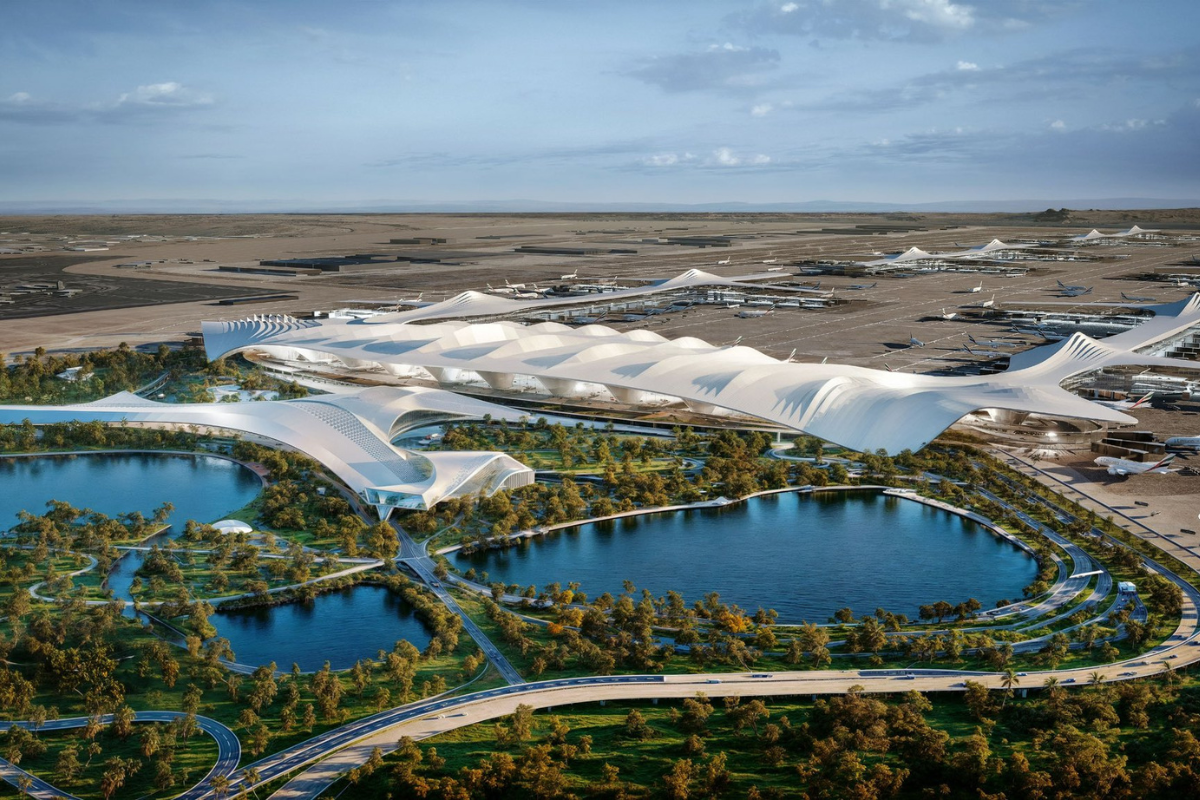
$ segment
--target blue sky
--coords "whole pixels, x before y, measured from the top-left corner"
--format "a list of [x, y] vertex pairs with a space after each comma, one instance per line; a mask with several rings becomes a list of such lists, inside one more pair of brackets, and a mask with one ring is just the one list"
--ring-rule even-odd
[[318, 204], [526, 199], [593, 202], [800, 202], [820, 199], [899, 202], [1050, 197], [1200, 197], [1200, 2], [1077, 0], [631, 0], [229, 1], [181, 0], [37, 1], [0, 4], [0, 201], [89, 201], [166, 198]]

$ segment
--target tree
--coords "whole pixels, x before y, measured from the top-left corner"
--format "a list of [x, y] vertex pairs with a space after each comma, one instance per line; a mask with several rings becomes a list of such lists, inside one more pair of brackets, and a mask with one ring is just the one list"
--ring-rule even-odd
[[691, 783], [697, 771], [694, 763], [687, 759], [682, 759], [675, 762], [670, 770], [662, 779], [665, 796], [673, 800], [686, 800], [690, 797]]
[[647, 723], [640, 711], [635, 708], [630, 710], [626, 717], [624, 731], [625, 735], [631, 738], [639, 740], [643, 740], [651, 738], [654, 734], [653, 730]]
[[1005, 670], [1000, 682], [1005, 691], [1005, 702], [1013, 695], [1014, 687], [1020, 683], [1020, 681], [1016, 673], [1011, 667]]

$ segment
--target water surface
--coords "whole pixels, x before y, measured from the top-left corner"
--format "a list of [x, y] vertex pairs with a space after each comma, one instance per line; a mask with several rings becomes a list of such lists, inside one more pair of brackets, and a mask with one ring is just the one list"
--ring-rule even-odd
[[781, 621], [824, 621], [837, 609], [848, 606], [861, 615], [880, 607], [915, 618], [918, 606], [944, 599], [954, 604], [975, 597], [988, 609], [1000, 598], [1016, 599], [1036, 574], [1036, 563], [1029, 555], [969, 520], [925, 505], [869, 492], [768, 495], [725, 508], [666, 513], [588, 524], [536, 538], [510, 549], [451, 556], [459, 570], [488, 571], [490, 580], [525, 585], [577, 581], [589, 596], [621, 592], [624, 579], [660, 597], [673, 588], [690, 603], [715, 590], [724, 601], [752, 611], [760, 606], [778, 610]]

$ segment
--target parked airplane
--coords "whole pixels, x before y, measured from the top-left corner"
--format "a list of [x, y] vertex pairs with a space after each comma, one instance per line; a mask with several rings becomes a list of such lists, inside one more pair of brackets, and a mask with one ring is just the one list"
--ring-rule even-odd
[[1077, 290], [1081, 290], [1087, 288], [1081, 285], [1069, 285], [1063, 284], [1061, 280], [1056, 280], [1057, 285], [1060, 289]]
[[[784, 267], [771, 267], [766, 271], [771, 272], [780, 272], [784, 270]], [[763, 263], [767, 263], [769, 262], [765, 262]]]
[[968, 333], [968, 338], [971, 343], [978, 346], [991, 347], [1014, 347], [1019, 345], [1021, 343], [1004, 340], [975, 340], [973, 336]]
[[1048, 342], [1056, 342], [1061, 341], [1067, 338], [1066, 334], [1059, 333], [1043, 326], [1035, 328], [1020, 328], [1014, 326], [1013, 331], [1021, 334], [1040, 337]]
[[722, 265], [729, 265], [731, 262], [731, 257], [725, 259], [719, 260], [715, 263], [719, 266]]
[[1128, 295], [1122, 291], [1121, 295], [1124, 300], [1132, 302], [1156, 302], [1155, 298], [1146, 296]]
[[1200, 436], [1186, 436], [1182, 437], [1171, 437], [1165, 440], [1165, 444], [1166, 448], [1181, 449], [1200, 450]]
[[773, 264], [777, 262], [777, 258], [768, 258], [770, 259], [765, 259], [760, 263], [767, 264]]
[[995, 298], [994, 293], [989, 300], [983, 301], [978, 304], [978, 307], [985, 308], [993, 308], [995, 304]]
[[1092, 287], [1083, 288], [1079, 287], [1068, 287], [1062, 289], [1059, 294], [1063, 297], [1078, 297], [1090, 294], [1092, 291]]
[[1140, 407], [1147, 402], [1154, 396], [1155, 392], [1152, 391], [1147, 393], [1135, 401], [1128, 400], [1118, 401], [1097, 401], [1104, 405], [1125, 410], [1132, 410]]
[[926, 346], [924, 342], [918, 339], [910, 333], [910, 339], [909, 343], [910, 347], [918, 347], [922, 348]]
[[1175, 458], [1175, 454], [1171, 454], [1152, 464], [1142, 463], [1120, 458], [1103, 456], [1095, 459], [1095, 464], [1106, 468], [1109, 475], [1119, 476], [1154, 473], [1161, 474], [1168, 474], [1173, 471], [1168, 468]]
[[573, 280], [578, 279], [578, 268], [569, 274], [565, 274], [560, 277], [560, 280]]
[[940, 314], [940, 318], [947, 321], [955, 319], [958, 315], [956, 311], [947, 312], [943, 306]]
[[853, 290], [863, 290], [875, 288], [877, 286], [877, 282], [869, 284], [854, 284], [847, 287], [848, 289]]
[[978, 286], [969, 289], [969, 293], [981, 293], [983, 286], [981, 281]]

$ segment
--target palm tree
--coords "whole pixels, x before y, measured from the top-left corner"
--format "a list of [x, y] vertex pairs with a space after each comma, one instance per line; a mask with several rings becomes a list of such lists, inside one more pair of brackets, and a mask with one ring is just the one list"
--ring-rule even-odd
[[1089, 684], [1094, 687], [1099, 687], [1104, 681], [1106, 676], [1094, 670], [1089, 676]]
[[230, 787], [230, 782], [228, 777], [224, 775], [214, 775], [210, 781], [210, 786], [217, 797], [221, 798], [226, 796]]
[[1001, 685], [1005, 690], [1006, 694], [1004, 703], [1012, 696], [1014, 686], [1020, 683], [1019, 679], [1016, 673], [1012, 668], [1007, 668], [1004, 673], [1001, 680]]

